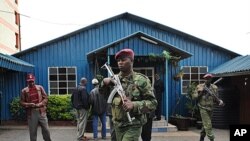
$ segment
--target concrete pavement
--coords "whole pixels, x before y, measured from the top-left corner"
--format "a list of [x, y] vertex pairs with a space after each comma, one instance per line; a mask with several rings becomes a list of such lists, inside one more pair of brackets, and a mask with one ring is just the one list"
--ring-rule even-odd
[[[199, 130], [195, 128], [189, 128], [189, 130], [187, 131], [164, 132], [152, 132], [152, 141], [198, 141], [199, 139]], [[0, 126], [0, 140], [3, 141], [29, 141], [29, 135], [27, 126]], [[50, 128], [51, 136], [53, 141], [75, 141], [76, 131], [76, 127], [72, 126], [51, 126]], [[229, 130], [221, 129], [214, 129], [215, 137], [216, 137], [215, 141], [229, 141]], [[36, 141], [43, 141], [41, 133], [41, 129], [39, 127], [38, 132], [38, 140]], [[90, 138], [92, 138], [93, 134], [91, 133], [86, 133], [85, 135]], [[108, 132], [106, 141], [110, 141], [110, 135]], [[206, 137], [205, 141], [209, 141]], [[101, 136], [99, 131], [99, 137]], [[99, 139], [101, 140], [99, 141], [105, 141], [103, 140]]]

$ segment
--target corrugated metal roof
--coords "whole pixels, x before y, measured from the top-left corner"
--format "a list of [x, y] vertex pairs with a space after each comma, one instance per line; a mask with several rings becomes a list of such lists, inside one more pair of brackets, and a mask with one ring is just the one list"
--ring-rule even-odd
[[72, 32], [67, 34], [51, 40], [44, 43], [42, 43], [26, 50], [14, 54], [14, 56], [17, 55], [23, 54], [36, 49], [36, 48], [43, 47], [43, 45], [50, 44], [48, 43], [54, 42], [59, 40], [63, 40], [65, 38], [78, 33], [89, 30], [89, 29], [98, 27], [103, 24], [114, 20], [116, 19], [123, 18], [131, 19], [135, 21], [141, 22], [159, 29], [171, 32], [196, 41], [200, 42], [209, 46], [213, 48], [219, 49], [228, 53], [235, 55], [241, 55], [220, 46], [216, 45], [204, 40], [189, 34], [183, 32], [165, 25], [150, 20], [127, 12], [115, 16], [90, 25]]
[[24, 61], [9, 55], [0, 53], [0, 67], [3, 68], [4, 68], [17, 71], [26, 72], [32, 72], [34, 68], [34, 65], [28, 63]]
[[88, 57], [94, 55], [99, 52], [113, 46], [114, 45], [125, 40], [127, 40], [134, 37], [138, 37], [138, 36], [143, 40], [154, 43], [158, 45], [162, 46], [166, 48], [171, 52], [173, 52], [177, 54], [181, 57], [181, 59], [187, 58], [192, 56], [193, 55], [189, 53], [172, 45], [169, 44], [156, 38], [142, 32], [137, 32], [135, 33], [130, 35], [126, 37], [120, 39], [116, 41], [99, 48], [88, 53], [87, 54]]
[[250, 55], [246, 55], [248, 56], [239, 56], [219, 66], [210, 72], [213, 73], [217, 76], [232, 76], [243, 75], [250, 74]]

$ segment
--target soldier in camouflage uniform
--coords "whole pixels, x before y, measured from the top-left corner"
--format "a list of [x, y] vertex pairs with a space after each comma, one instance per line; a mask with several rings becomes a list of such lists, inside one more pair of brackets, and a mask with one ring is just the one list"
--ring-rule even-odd
[[[224, 104], [222, 100], [220, 99], [218, 99], [218, 89], [216, 85], [212, 84], [211, 83], [213, 76], [212, 74], [207, 74], [202, 78], [206, 79], [206, 82], [202, 84], [197, 85], [193, 98], [197, 98], [198, 100], [198, 105], [200, 112], [202, 120], [203, 127], [202, 128], [200, 137], [200, 141], [204, 141], [205, 136], [207, 135], [210, 140], [210, 141], [214, 141], [214, 135], [212, 131], [212, 124], [211, 122], [212, 114], [214, 106], [214, 102], [216, 102], [220, 106]], [[215, 95], [216, 96], [211, 95], [208, 91], [209, 91]]]
[[[133, 71], [133, 66], [134, 54], [133, 50], [129, 49], [124, 49], [115, 54], [115, 58], [117, 62], [120, 71], [118, 75], [120, 80], [126, 96], [123, 103], [121, 98], [117, 93], [114, 97], [112, 103], [112, 112], [114, 127], [116, 135], [117, 141], [138, 141], [141, 134], [143, 124], [147, 123], [146, 113], [156, 109], [157, 104], [150, 81], [147, 76]], [[112, 78], [104, 78], [104, 79], [101, 85], [100, 92], [106, 92], [103, 90], [112, 84]], [[132, 123], [129, 122], [125, 112], [129, 112], [131, 117], [133, 118]]]

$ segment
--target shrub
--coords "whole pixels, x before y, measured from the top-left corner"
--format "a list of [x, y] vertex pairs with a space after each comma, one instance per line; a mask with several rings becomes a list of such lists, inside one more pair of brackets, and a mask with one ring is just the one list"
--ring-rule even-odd
[[73, 120], [74, 118], [74, 114], [73, 109], [71, 105], [71, 102], [70, 95], [50, 95], [48, 99], [48, 107], [47, 111], [48, 119], [53, 120]]
[[[73, 109], [71, 105], [70, 96], [71, 95], [52, 95], [48, 96], [47, 115], [49, 120], [74, 120], [75, 118]], [[25, 120], [26, 118], [26, 114], [24, 108], [19, 104], [20, 98], [18, 97], [14, 97], [10, 104], [10, 109], [11, 115], [14, 120]]]
[[13, 119], [17, 121], [22, 121], [26, 120], [26, 113], [24, 109], [23, 107], [22, 109], [22, 107], [19, 102], [20, 102], [20, 98], [19, 97], [15, 97], [10, 103], [10, 110], [12, 118]]

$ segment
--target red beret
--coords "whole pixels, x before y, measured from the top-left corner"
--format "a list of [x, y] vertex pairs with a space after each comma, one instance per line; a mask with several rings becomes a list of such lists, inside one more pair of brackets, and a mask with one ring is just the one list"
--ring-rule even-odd
[[123, 49], [116, 53], [115, 57], [116, 61], [119, 57], [128, 57], [132, 60], [134, 60], [134, 53], [132, 49], [131, 49], [125, 48], [127, 49]]
[[211, 74], [207, 74], [202, 77], [205, 79], [211, 78], [215, 77]]
[[27, 81], [35, 81], [35, 76], [32, 74], [28, 74], [26, 80]]

